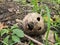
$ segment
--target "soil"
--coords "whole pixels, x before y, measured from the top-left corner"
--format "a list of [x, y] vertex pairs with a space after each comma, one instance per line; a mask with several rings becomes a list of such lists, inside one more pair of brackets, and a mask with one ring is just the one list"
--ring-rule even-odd
[[[32, 6], [30, 5], [23, 5], [23, 4], [11, 1], [6, 2], [8, 1], [4, 2], [1, 2], [0, 5], [0, 22], [4, 22], [5, 25], [12, 26], [14, 24], [16, 24], [16, 19], [18, 19], [22, 20], [28, 13], [32, 12]], [[43, 2], [43, 4], [47, 4], [48, 5], [51, 10], [52, 8], [51, 15], [51, 16], [55, 15], [59, 15], [58, 11], [59, 12], [60, 12], [60, 8], [57, 9], [56, 10], [57, 7], [54, 3], [53, 5], [49, 3]], [[39, 40], [40, 37], [35, 38], [38, 40]], [[58, 6], [60, 7], [60, 5]], [[54, 8], [55, 6], [56, 8]], [[22, 45], [24, 45], [23, 43]], [[27, 43], [26, 45], [28, 45]], [[30, 3], [30, 2], [29, 1], [29, 3]], [[19, 44], [18, 43], [18, 45], [19, 45]]]
[[11, 22], [11, 23], [15, 24], [13, 23], [16, 23], [15, 20], [18, 19], [22, 20], [26, 15], [28, 13], [32, 11], [28, 11], [32, 9], [33, 8], [27, 5], [23, 5], [19, 3], [19, 4], [15, 2], [6, 2], [4, 3], [0, 3], [0, 22], [5, 22], [3, 23], [7, 22], [7, 24]]

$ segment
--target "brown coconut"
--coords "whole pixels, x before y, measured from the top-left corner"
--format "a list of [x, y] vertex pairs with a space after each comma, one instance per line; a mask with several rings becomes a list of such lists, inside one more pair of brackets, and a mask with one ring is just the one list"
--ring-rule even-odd
[[26, 15], [23, 20], [23, 28], [25, 33], [31, 35], [40, 35], [45, 33], [44, 26], [44, 21], [41, 15], [37, 13], [30, 13]]

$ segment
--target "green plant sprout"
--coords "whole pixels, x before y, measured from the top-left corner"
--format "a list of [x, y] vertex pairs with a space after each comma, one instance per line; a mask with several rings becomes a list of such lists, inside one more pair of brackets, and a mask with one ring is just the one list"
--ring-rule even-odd
[[0, 31], [1, 37], [3, 37], [3, 40], [0, 41], [5, 45], [12, 45], [16, 43], [21, 42], [20, 39], [21, 38], [25, 37], [24, 36], [24, 32], [20, 29], [18, 27], [15, 23], [13, 26], [11, 26], [10, 30], [9, 28], [3, 29]]

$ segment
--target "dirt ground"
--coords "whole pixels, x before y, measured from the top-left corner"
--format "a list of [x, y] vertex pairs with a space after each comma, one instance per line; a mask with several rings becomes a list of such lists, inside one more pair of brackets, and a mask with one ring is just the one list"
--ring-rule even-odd
[[[12, 23], [16, 23], [14, 22], [17, 18], [18, 19], [22, 20], [26, 15], [27, 14], [31, 12], [32, 12], [32, 7], [34, 6], [28, 5], [23, 5], [23, 4], [11, 1], [2, 1], [4, 2], [0, 3], [0, 22], [8, 22], [8, 24], [10, 20]], [[52, 9], [51, 13], [52, 17], [54, 15], [59, 15], [58, 11], [59, 13], [60, 11], [60, 9], [58, 5], [56, 6], [55, 4], [52, 4], [48, 2], [46, 3], [47, 2], [43, 2], [43, 5], [46, 4], [48, 5], [50, 9]], [[58, 6], [58, 9], [56, 9], [57, 7]], [[12, 20], [13, 20], [13, 21], [12, 22]]]
[[28, 11], [30, 12], [32, 12], [28, 10], [30, 10], [32, 9], [30, 6], [26, 5], [22, 5], [15, 2], [8, 2], [6, 3], [1, 3], [0, 6], [0, 22], [12, 21], [13, 20], [12, 24], [13, 23], [16, 23], [14, 22], [16, 18], [17, 19], [21, 19], [22, 20], [28, 12]]
[[[2, 22], [6, 25], [11, 26], [14, 24], [16, 24], [16, 19], [18, 19], [22, 20], [28, 13], [32, 12], [32, 6], [30, 5], [23, 5], [23, 4], [11, 1], [7, 2], [1, 2], [0, 5], [0, 22]], [[60, 11], [59, 7], [57, 10], [54, 8], [55, 7], [54, 3], [53, 5], [49, 3], [43, 2], [43, 4], [45, 4], [49, 5], [49, 8], [52, 9], [51, 14], [52, 16], [56, 14], [58, 15], [60, 13], [56, 13]], [[40, 37], [36, 37], [39, 38], [36, 40], [39, 40]], [[22, 45], [24, 45], [23, 43]], [[54, 7], [52, 7], [52, 6], [53, 6]], [[26, 45], [27, 45], [27, 44], [26, 43]]]

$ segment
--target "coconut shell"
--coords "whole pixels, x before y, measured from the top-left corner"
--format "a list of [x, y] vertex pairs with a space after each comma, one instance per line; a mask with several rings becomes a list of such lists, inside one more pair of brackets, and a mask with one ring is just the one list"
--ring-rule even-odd
[[44, 21], [41, 15], [37, 13], [30, 13], [26, 15], [23, 20], [23, 28], [25, 33], [31, 35], [40, 35], [44, 33], [45, 32], [44, 27]]

